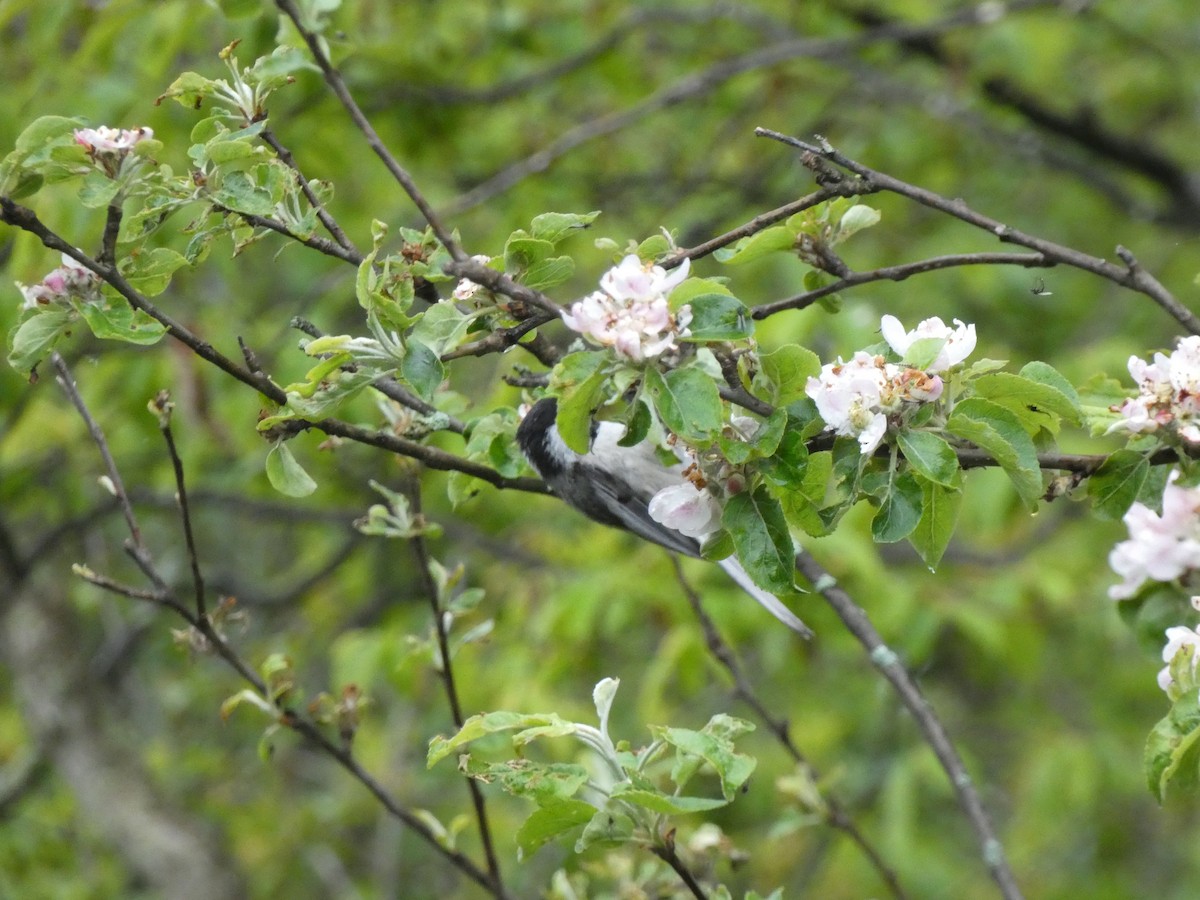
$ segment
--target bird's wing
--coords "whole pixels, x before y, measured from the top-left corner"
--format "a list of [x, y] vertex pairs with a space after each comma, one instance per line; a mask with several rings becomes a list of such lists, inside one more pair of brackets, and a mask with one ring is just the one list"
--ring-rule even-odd
[[598, 494], [604, 498], [606, 510], [612, 515], [607, 524], [626, 529], [643, 538], [673, 551], [692, 557], [700, 557], [699, 544], [697, 540], [665, 526], [651, 518], [647, 509], [650, 496], [632, 495], [628, 492], [627, 483], [608, 476], [604, 473], [598, 473], [594, 483]]

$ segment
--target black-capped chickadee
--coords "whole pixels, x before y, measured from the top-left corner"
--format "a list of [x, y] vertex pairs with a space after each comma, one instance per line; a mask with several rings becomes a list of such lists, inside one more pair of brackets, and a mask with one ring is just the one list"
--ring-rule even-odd
[[[682, 464], [670, 467], [661, 464], [652, 445], [646, 442], [627, 448], [618, 444], [626, 429], [615, 422], [593, 422], [591, 447], [588, 453], [580, 455], [567, 446], [556, 429], [557, 401], [550, 396], [535, 403], [521, 423], [515, 436], [524, 455], [558, 497], [596, 522], [626, 530], [675, 552], [699, 559], [701, 541], [655, 521], [648, 513], [649, 500], [659, 491], [685, 482]], [[803, 637], [810, 638], [813, 632], [775, 596], [758, 587], [733, 555], [718, 563], [731, 578], [768, 611]]]

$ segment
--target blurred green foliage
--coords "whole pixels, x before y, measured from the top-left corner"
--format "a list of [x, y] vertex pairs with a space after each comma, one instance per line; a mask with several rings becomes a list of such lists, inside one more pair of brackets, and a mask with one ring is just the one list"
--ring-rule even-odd
[[[843, 152], [1026, 230], [1105, 257], [1121, 242], [1186, 303], [1195, 300], [1200, 199], [1187, 194], [1194, 148], [1200, 39], [1197, 23], [1170, 0], [1041, 8], [923, 38], [828, 45], [826, 51], [720, 77], [722, 64], [788, 39], [850, 39], [884, 19], [928, 23], [965, 5], [931, 0], [638, 4], [608, 0], [353, 1], [336, 11], [329, 49], [377, 130], [473, 253], [501, 254], [505, 237], [543, 211], [602, 211], [589, 234], [565, 242], [577, 273], [555, 296], [564, 301], [591, 288], [610, 258], [591, 239], [643, 240], [665, 226], [687, 247], [812, 190], [792, 150], [752, 137], [754, 125], [828, 137]], [[966, 757], [1030, 898], [1192, 897], [1200, 876], [1195, 810], [1154, 804], [1141, 775], [1142, 742], [1167, 705], [1154, 681], [1162, 622], [1131, 632], [1107, 598], [1106, 554], [1123, 529], [1063, 500], [1028, 515], [1001, 472], [970, 471], [958, 532], [935, 574], [906, 547], [873, 545], [866, 508], [810, 548], [866, 610], [921, 683]], [[6, 609], [33, 602], [55, 612], [61, 658], [81, 663], [80, 696], [98, 709], [96, 740], [122, 749], [165, 803], [215, 835], [253, 898], [481, 896], [327, 759], [280, 732], [270, 763], [256, 757], [263, 719], [240, 709], [222, 725], [217, 709], [242, 686], [227, 667], [174, 646], [169, 616], [98, 592], [69, 575], [71, 562], [136, 581], [94, 444], [46, 370], [37, 385], [0, 369], [0, 544]], [[354, 746], [361, 763], [407, 804], [449, 823], [471, 807], [453, 767], [424, 768], [428, 739], [454, 730], [430, 657], [429, 616], [414, 558], [403, 543], [361, 536], [350, 526], [377, 498], [367, 482], [408, 485], [415, 468], [365, 446], [320, 447], [314, 434], [289, 444], [320, 485], [307, 499], [282, 499], [266, 481], [258, 396], [171, 344], [140, 350], [81, 338], [63, 350], [129, 484], [160, 567], [188, 584], [170, 465], [146, 403], [162, 387], [171, 389], [204, 572], [212, 591], [236, 597], [250, 620], [233, 638], [248, 660], [286, 652], [308, 697], [354, 680], [374, 698]], [[648, 738], [647, 721], [697, 728], [721, 711], [749, 718], [713, 657], [661, 550], [589, 524], [551, 499], [489, 489], [454, 511], [445, 500], [446, 475], [421, 472], [425, 515], [446, 527], [431, 552], [487, 592], [474, 616], [496, 619], [489, 641], [465, 646], [453, 660], [466, 714], [502, 708], [588, 719], [591, 686], [608, 675], [623, 680], [612, 732]], [[992, 889], [942, 771], [858, 646], [815, 598], [800, 607], [819, 640], [803, 649], [709, 566], [685, 566], [765, 701], [914, 898], [987, 896]], [[6, 1], [0, 5], [0, 149], [37, 115], [81, 116], [93, 125], [152, 126], [166, 162], [182, 172], [196, 114], [158, 97], [183, 69], [219, 77], [218, 51], [236, 38], [244, 62], [272, 51], [281, 28], [271, 3]], [[757, 323], [760, 343], [800, 340], [826, 358], [872, 343], [881, 313], [977, 322], [982, 357], [1049, 361], [1077, 385], [1171, 342], [1174, 324], [1145, 299], [1074, 271], [960, 268], [849, 291], [838, 316], [815, 308]], [[236, 359], [239, 336], [281, 385], [310, 368], [288, 323], [300, 315], [329, 333], [363, 333], [351, 266], [271, 238], [233, 257], [228, 242], [159, 298], [162, 308]], [[734, 890], [830, 898], [882, 896], [883, 884], [849, 840], [806, 819], [775, 786], [792, 763], [763, 727], [738, 744], [760, 762], [746, 794], [712, 816], [749, 862], [715, 871]], [[0, 896], [97, 898], [152, 896], [63, 769], [43, 765], [0, 808]], [[372, 218], [396, 227], [422, 224], [315, 73], [305, 71], [271, 99], [270, 125], [307, 175], [334, 183], [331, 211], [360, 247], [369, 247]], [[847, 262], [862, 270], [944, 253], [1000, 249], [984, 235], [896, 197], [878, 197], [883, 221], [847, 244]], [[589, 896], [614, 896], [625, 862], [551, 846], [518, 864], [513, 832], [528, 810], [520, 801], [487, 791], [505, 877], [516, 896], [538, 896], [561, 865], [591, 878]], [[8, 643], [0, 689], [0, 772], [55, 751], [27, 715], [40, 690]], [[803, 264], [776, 255], [736, 269], [739, 298], [754, 304], [802, 292]], [[496, 355], [455, 365], [451, 377], [479, 415], [518, 396], [500, 381], [515, 359]], [[34, 204], [50, 227], [93, 252], [103, 219], [48, 188]], [[30, 237], [0, 229], [0, 279], [33, 283], [59, 261]], [[475, 191], [547, 147], [565, 150], [491, 196]], [[20, 294], [4, 287], [0, 331], [16, 322]], [[375, 425], [379, 414], [364, 395], [342, 417]], [[1066, 450], [1112, 450], [1117, 444], [1064, 436]], [[468, 823], [458, 843], [479, 859], [477, 832]], [[698, 274], [730, 274], [707, 260]]]

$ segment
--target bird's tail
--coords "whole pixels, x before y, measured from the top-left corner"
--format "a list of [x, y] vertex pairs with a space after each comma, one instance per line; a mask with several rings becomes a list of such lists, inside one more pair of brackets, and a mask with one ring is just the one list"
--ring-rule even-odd
[[807, 639], [813, 638], [813, 633], [779, 598], [757, 586], [742, 567], [735, 556], [731, 556], [718, 563], [736, 583], [775, 617], [801, 636]]

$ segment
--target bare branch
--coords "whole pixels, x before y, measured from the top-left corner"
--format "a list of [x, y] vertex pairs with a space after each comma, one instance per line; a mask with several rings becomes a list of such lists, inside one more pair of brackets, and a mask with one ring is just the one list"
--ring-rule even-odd
[[172, 465], [176, 486], [176, 496], [185, 537], [185, 546], [193, 583], [196, 618], [205, 619], [207, 615], [204, 580], [200, 569], [187, 494], [183, 466], [174, 438], [170, 423], [173, 405], [166, 390], [162, 390], [151, 403], [151, 407], [157, 416], [159, 429], [164, 439]]
[[849, 274], [827, 285], [795, 296], [754, 307], [751, 314], [754, 319], [761, 320], [781, 311], [804, 309], [822, 298], [846, 289], [868, 283], [884, 280], [900, 282], [914, 275], [947, 268], [972, 265], [1011, 265], [1033, 268], [1053, 267], [1055, 263], [1042, 254], [996, 253], [965, 253], [941, 256], [904, 264]]
[[972, 779], [940, 720], [916, 683], [901, 662], [896, 652], [886, 645], [865, 612], [821, 565], [805, 550], [796, 556], [796, 570], [813, 585], [867, 652], [872, 663], [889, 682], [914, 719], [942, 767], [975, 833], [983, 861], [1006, 900], [1018, 900], [1022, 895], [1007, 860], [1004, 849], [993, 827]]

